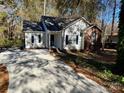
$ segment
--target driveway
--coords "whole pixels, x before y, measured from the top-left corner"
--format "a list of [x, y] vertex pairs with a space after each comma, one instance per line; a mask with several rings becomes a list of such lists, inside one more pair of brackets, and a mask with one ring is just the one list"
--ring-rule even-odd
[[48, 50], [42, 49], [43, 50], [38, 49], [40, 50], [30, 50], [26, 51], [18, 50], [11, 50], [0, 53], [0, 63], [1, 63], [5, 64], [8, 70], [9, 74], [9, 80], [8, 93], [109, 93], [105, 88], [99, 85], [95, 82], [89, 79], [88, 79], [83, 75], [78, 75], [68, 66], [63, 62], [59, 60], [56, 60], [56, 58], [49, 54]]

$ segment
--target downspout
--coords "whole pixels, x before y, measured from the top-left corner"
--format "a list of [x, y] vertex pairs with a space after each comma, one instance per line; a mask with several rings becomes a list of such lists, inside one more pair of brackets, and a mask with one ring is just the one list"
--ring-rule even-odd
[[65, 29], [63, 29], [62, 34], [62, 48], [60, 49], [64, 49], [65, 43]]
[[64, 40], [64, 39], [63, 35], [64, 37], [63, 32], [65, 31], [61, 31], [61, 49], [62, 51], [64, 44], [63, 46]]

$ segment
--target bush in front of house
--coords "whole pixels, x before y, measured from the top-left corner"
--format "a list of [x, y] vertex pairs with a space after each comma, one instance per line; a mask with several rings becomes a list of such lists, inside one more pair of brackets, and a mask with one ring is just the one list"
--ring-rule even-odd
[[11, 48], [13, 45], [13, 41], [8, 39], [4, 39], [4, 45], [3, 46], [7, 48]]
[[15, 41], [13, 43], [13, 47], [15, 47], [19, 48], [24, 46], [24, 41], [21, 39], [12, 40]]
[[12, 41], [9, 40], [4, 38], [1, 38], [0, 41], [0, 47], [3, 48], [7, 48], [12, 46]]
[[23, 41], [22, 39], [10, 40], [5, 38], [1, 38], [0, 41], [0, 47], [3, 48], [19, 48], [24, 46]]

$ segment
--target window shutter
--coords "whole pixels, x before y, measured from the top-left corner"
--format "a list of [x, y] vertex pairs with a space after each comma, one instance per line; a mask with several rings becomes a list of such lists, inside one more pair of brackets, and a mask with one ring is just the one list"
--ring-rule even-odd
[[32, 34], [31, 41], [33, 44], [34, 42], [34, 36]]
[[68, 43], [68, 35], [66, 35], [66, 46]]
[[76, 37], [76, 44], [78, 44], [78, 34]]
[[38, 35], [39, 43], [41, 43], [41, 35]]

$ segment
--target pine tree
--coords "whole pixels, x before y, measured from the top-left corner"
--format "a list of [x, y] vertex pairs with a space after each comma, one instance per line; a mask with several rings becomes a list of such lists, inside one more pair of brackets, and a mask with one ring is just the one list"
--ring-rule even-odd
[[117, 54], [118, 52], [117, 59], [117, 65], [116, 63], [117, 69], [115, 70], [119, 71], [119, 73], [124, 75], [124, 0], [121, 0], [122, 5], [121, 3], [121, 9], [119, 17], [119, 33], [118, 37], [119, 41], [118, 40], [118, 45]]

